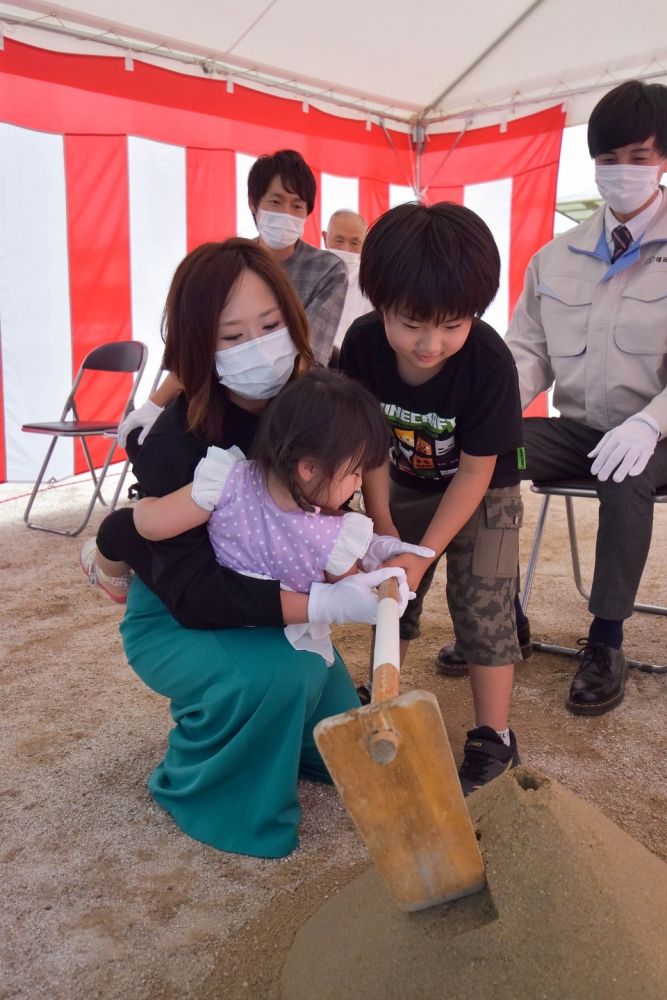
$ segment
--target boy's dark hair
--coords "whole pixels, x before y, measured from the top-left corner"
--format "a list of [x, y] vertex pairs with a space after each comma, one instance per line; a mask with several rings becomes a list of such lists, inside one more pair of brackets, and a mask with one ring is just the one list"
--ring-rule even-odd
[[254, 163], [248, 175], [247, 187], [249, 200], [256, 209], [275, 176], [279, 174], [283, 187], [289, 192], [295, 194], [306, 203], [308, 216], [313, 211], [316, 194], [316, 183], [314, 175], [299, 152], [287, 149], [278, 151], [271, 155], [262, 155]]
[[477, 316], [484, 312], [496, 294], [499, 285], [500, 259], [498, 250], [490, 230], [479, 216], [464, 206], [442, 201], [432, 206], [414, 203], [400, 205], [383, 214], [369, 230], [361, 251], [359, 286], [377, 310], [400, 311], [417, 320], [441, 323], [445, 320]]
[[649, 84], [636, 80], [630, 80], [609, 91], [597, 104], [590, 115], [587, 134], [589, 151], [592, 158], [633, 143], [641, 142], [655, 135], [655, 146], [660, 155], [667, 156], [667, 87], [660, 84]]
[[163, 367], [174, 374], [181, 382], [187, 402], [188, 427], [209, 443], [218, 443], [224, 420], [226, 393], [220, 391], [214, 361], [220, 315], [239, 277], [248, 269], [264, 281], [275, 297], [292, 340], [299, 354], [294, 371], [295, 377], [302, 365], [312, 362], [307, 316], [285, 271], [272, 255], [253, 241], [234, 237], [221, 242], [205, 243], [190, 252], [177, 267], [170, 286], [162, 318], [162, 332], [165, 343]]
[[266, 473], [270, 472], [285, 486], [302, 509], [312, 511], [313, 505], [304, 495], [296, 479], [298, 462], [305, 458], [313, 458], [321, 468], [321, 474], [312, 485], [313, 496], [344, 466], [351, 471], [359, 467], [364, 471], [379, 467], [387, 460], [390, 444], [390, 432], [378, 401], [362, 384], [339, 372], [316, 367], [287, 386], [272, 402], [262, 418], [250, 455], [258, 461]]

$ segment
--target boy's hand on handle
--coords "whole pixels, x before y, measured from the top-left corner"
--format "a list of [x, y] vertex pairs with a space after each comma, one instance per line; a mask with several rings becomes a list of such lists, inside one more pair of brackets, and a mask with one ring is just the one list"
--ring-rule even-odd
[[[434, 560], [435, 552], [431, 549], [423, 548], [423, 551], [431, 554], [425, 557], [409, 552], [389, 558], [385, 564], [385, 567], [400, 567], [405, 571], [408, 585], [411, 591], [416, 591], [425, 573]], [[413, 549], [422, 548], [417, 546], [412, 546]]]
[[399, 538], [388, 535], [373, 534], [370, 544], [361, 562], [362, 569], [366, 572], [370, 572], [376, 570], [388, 562], [394, 563], [395, 556], [412, 555], [429, 559], [435, 558], [435, 551], [426, 547], [403, 542]]
[[119, 425], [117, 437], [118, 445], [123, 448], [126, 448], [128, 434], [133, 430], [137, 428], [143, 428], [141, 433], [138, 438], [138, 445], [143, 444], [148, 433], [160, 414], [162, 413], [162, 408], [148, 399], [144, 404], [129, 413]]
[[379, 598], [376, 588], [384, 581], [392, 577], [397, 578], [399, 590], [398, 604], [400, 615], [404, 612], [407, 602], [415, 595], [410, 593], [404, 571], [398, 567], [391, 567], [368, 573], [359, 573], [332, 584], [314, 583], [311, 587], [308, 605], [308, 622], [315, 624], [333, 624], [360, 623], [374, 625], [376, 621]]

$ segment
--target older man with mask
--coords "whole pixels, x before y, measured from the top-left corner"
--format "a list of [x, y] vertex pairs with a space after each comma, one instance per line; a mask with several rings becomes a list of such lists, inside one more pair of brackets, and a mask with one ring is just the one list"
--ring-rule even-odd
[[333, 213], [326, 229], [322, 233], [324, 244], [327, 250], [339, 257], [343, 262], [347, 271], [347, 292], [339, 324], [334, 339], [334, 359], [337, 354], [348, 328], [356, 318], [372, 310], [372, 305], [359, 289], [359, 274], [360, 254], [368, 227], [366, 221], [358, 212], [348, 209], [340, 209]]
[[[523, 477], [540, 480], [594, 477], [600, 505], [594, 574], [589, 607], [593, 617], [565, 706], [576, 715], [600, 715], [617, 706], [624, 696], [628, 665], [622, 648], [624, 620], [630, 617], [650, 546], [655, 488], [667, 482], [667, 199], [660, 184], [667, 156], [667, 86], [629, 81], [608, 92], [593, 109], [588, 126], [589, 151], [595, 163], [596, 183], [606, 203], [586, 221], [546, 245], [532, 260], [505, 340], [516, 360], [523, 408], [552, 384], [559, 417], [525, 419], [524, 434], [527, 465]], [[454, 664], [452, 651], [444, 646], [437, 661], [446, 673]], [[519, 630], [528, 628], [519, 611]]]

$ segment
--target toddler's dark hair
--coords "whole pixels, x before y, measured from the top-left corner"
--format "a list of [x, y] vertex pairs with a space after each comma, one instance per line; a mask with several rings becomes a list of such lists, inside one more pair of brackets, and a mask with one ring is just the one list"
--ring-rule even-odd
[[344, 465], [351, 471], [359, 467], [364, 471], [375, 469], [386, 461], [390, 445], [390, 432], [378, 400], [360, 383], [341, 373], [323, 368], [314, 368], [302, 377], [287, 385], [272, 402], [262, 418], [250, 456], [259, 462], [267, 473], [271, 473], [285, 486], [302, 510], [313, 511], [313, 505], [303, 493], [297, 481], [297, 463], [304, 458], [314, 458], [323, 471], [312, 486], [314, 496]]
[[447, 319], [459, 319], [482, 315], [493, 299], [499, 286], [500, 256], [491, 231], [479, 216], [469, 209], [454, 203], [442, 202], [430, 206], [414, 203], [400, 205], [383, 214], [370, 228], [361, 251], [359, 286], [378, 311], [402, 311], [414, 320], [441, 323]]

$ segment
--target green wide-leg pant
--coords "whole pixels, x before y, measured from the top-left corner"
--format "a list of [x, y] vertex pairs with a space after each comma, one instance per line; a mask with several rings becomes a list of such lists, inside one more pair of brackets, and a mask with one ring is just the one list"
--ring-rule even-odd
[[149, 779], [149, 791], [186, 834], [222, 850], [270, 858], [285, 856], [297, 846], [300, 809], [297, 794], [297, 776], [331, 781], [313, 740], [313, 727], [321, 719], [359, 706], [359, 699], [340, 656], [336, 653], [334, 665], [328, 669], [321, 656], [293, 649], [279, 628], [192, 630], [180, 626], [157, 597], [136, 577], [130, 588], [121, 633], [128, 661], [143, 683], [170, 700], [174, 727], [169, 735], [166, 754]]

